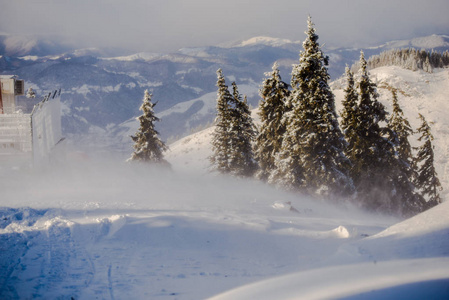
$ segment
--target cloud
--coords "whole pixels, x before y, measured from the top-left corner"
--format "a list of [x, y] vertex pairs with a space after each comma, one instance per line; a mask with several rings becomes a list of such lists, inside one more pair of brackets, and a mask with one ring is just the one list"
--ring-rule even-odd
[[226, 41], [247, 38], [259, 35], [265, 35], [300, 40], [304, 38], [307, 14], [311, 14], [316, 25], [321, 43], [336, 46], [364, 44], [374, 44], [393, 39], [399, 39], [435, 33], [449, 33], [449, 20], [446, 15], [449, 10], [449, 2], [445, 0], [422, 1], [418, 0], [388, 1], [342, 0], [338, 1], [328, 0], [281, 0], [277, 1], [259, 0], [125, 0], [43, 0], [37, 1], [15, 0], [13, 1], [2, 1], [0, 13], [0, 27], [4, 31], [13, 34], [35, 34], [60, 36], [82, 47], [94, 46], [127, 48], [136, 51], [174, 51], [182, 47], [211, 45]]

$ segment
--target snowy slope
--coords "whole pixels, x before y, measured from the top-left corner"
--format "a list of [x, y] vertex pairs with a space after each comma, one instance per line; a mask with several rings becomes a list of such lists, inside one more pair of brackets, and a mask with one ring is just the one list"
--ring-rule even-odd
[[[449, 201], [441, 205], [405, 221], [398, 223], [375, 235], [364, 239], [349, 242], [341, 247], [337, 254], [329, 258], [329, 267], [300, 272], [242, 287], [213, 298], [217, 300], [236, 299], [346, 299], [447, 299], [449, 295], [449, 241], [447, 237], [449, 232], [449, 223], [447, 219], [449, 212]], [[331, 266], [347, 262], [346, 266]]]
[[383, 262], [378, 264], [368, 263], [319, 269], [298, 273], [260, 282], [234, 290], [211, 298], [211, 300], [232, 300], [257, 299], [261, 300], [282, 299], [305, 299], [309, 300], [322, 299], [344, 299], [348, 300], [367, 299], [373, 300], [382, 299], [438, 299], [443, 300], [449, 297], [448, 287], [449, 281], [447, 270], [449, 266], [449, 258], [439, 258], [437, 259], [424, 259], [404, 260], [389, 262]]
[[211, 134], [213, 133], [213, 127], [209, 128], [184, 138], [170, 145], [170, 149], [167, 154], [167, 158], [176, 170], [180, 172], [187, 172], [208, 173], [210, 164], [208, 157], [212, 156], [212, 151], [210, 147]]

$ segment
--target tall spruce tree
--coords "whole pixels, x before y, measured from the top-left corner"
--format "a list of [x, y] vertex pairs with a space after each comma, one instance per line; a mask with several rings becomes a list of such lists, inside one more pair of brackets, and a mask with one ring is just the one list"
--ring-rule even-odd
[[415, 147], [418, 152], [415, 159], [415, 163], [417, 167], [417, 175], [415, 179], [415, 184], [420, 193], [425, 199], [426, 202], [425, 209], [430, 208], [442, 202], [439, 192], [442, 190], [441, 184], [437, 176], [437, 173], [434, 166], [434, 154], [432, 142], [434, 138], [431, 133], [431, 129], [423, 115], [419, 114], [419, 117], [421, 121], [421, 125], [416, 131], [421, 135], [417, 140], [424, 143], [420, 147]]
[[392, 181], [395, 191], [392, 196], [391, 203], [391, 208], [396, 210], [401, 215], [410, 216], [423, 211], [425, 202], [424, 200], [419, 194], [415, 193], [415, 187], [413, 181], [415, 174], [412, 150], [409, 140], [409, 136], [413, 134], [413, 130], [409, 122], [405, 117], [403, 112], [398, 102], [397, 94], [396, 90], [392, 90], [392, 113], [388, 123], [388, 127], [393, 133], [394, 138], [393, 142], [395, 146], [396, 154], [392, 171]]
[[275, 62], [271, 73], [266, 73], [266, 76], [271, 76], [264, 80], [263, 85], [260, 91], [261, 100], [259, 104], [259, 114], [261, 125], [259, 132], [256, 138], [255, 149], [255, 156], [259, 166], [256, 177], [262, 180], [266, 181], [275, 167], [275, 157], [279, 152], [281, 148], [283, 136], [285, 132], [285, 127], [281, 120], [287, 110], [286, 102], [290, 94], [287, 83], [282, 81], [277, 64]]
[[163, 157], [163, 152], [169, 148], [160, 140], [158, 133], [155, 129], [154, 122], [160, 120], [155, 116], [153, 107], [157, 104], [151, 102], [151, 95], [148, 90], [145, 90], [143, 101], [143, 103], [140, 108], [143, 113], [138, 119], [141, 125], [135, 135], [131, 137], [134, 142], [133, 148], [135, 149], [128, 161], [137, 161], [164, 164], [168, 164]]
[[307, 36], [303, 44], [304, 51], [301, 50], [299, 64], [293, 66], [291, 82], [292, 90], [290, 104], [293, 109], [284, 115], [286, 129], [280, 153], [277, 155], [276, 162], [277, 169], [272, 178], [289, 189], [298, 189], [313, 194], [320, 194], [328, 197], [337, 195], [346, 194], [352, 190], [352, 181], [348, 175], [349, 161], [344, 154], [345, 141], [337, 120], [334, 97], [328, 84], [330, 77], [327, 70], [328, 58], [323, 53], [317, 41], [318, 37], [313, 24], [309, 15]]
[[213, 153], [210, 158], [211, 166], [212, 170], [225, 174], [231, 171], [230, 163], [231, 147], [231, 138], [230, 134], [231, 116], [230, 104], [234, 101], [225, 82], [225, 79], [223, 75], [222, 69], [217, 69], [217, 85], [218, 89], [217, 94], [217, 111], [215, 121], [215, 129], [212, 135], [212, 139], [211, 141]]
[[358, 84], [358, 88], [359, 100], [357, 110], [357, 122], [353, 124], [355, 133], [355, 141], [351, 142], [351, 148], [347, 150], [350, 154], [352, 165], [351, 173], [358, 192], [358, 199], [362, 201], [362, 206], [374, 210], [391, 211], [391, 197], [394, 192], [394, 188], [391, 180], [392, 176], [391, 171], [394, 165], [395, 153], [394, 144], [391, 142], [394, 138], [391, 131], [386, 126], [388, 121], [387, 117], [387, 113], [383, 104], [378, 101], [378, 96], [375, 84], [371, 82], [367, 68], [367, 64], [362, 50], [360, 57], [360, 80]]
[[256, 134], [254, 125], [251, 116], [251, 112], [247, 103], [246, 95], [242, 101], [242, 99], [235, 82], [232, 83], [233, 89], [233, 100], [230, 104], [230, 124], [229, 131], [231, 152], [230, 150], [229, 165], [231, 174], [236, 176], [249, 177], [253, 175], [257, 168], [257, 164], [254, 158], [252, 143]]
[[346, 72], [347, 86], [344, 91], [343, 109], [341, 113], [341, 127], [347, 142], [347, 146], [345, 150], [346, 155], [351, 161], [354, 160], [355, 150], [355, 145], [358, 139], [356, 129], [358, 121], [358, 94], [355, 88], [354, 74], [347, 65]]

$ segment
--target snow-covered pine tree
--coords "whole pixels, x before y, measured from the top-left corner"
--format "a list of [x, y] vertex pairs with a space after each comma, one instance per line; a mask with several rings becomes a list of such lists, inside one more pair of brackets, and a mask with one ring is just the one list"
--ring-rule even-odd
[[430, 126], [425, 119], [423, 115], [419, 114], [419, 117], [421, 121], [421, 126], [416, 130], [421, 135], [417, 140], [424, 143], [420, 147], [415, 148], [418, 152], [415, 159], [415, 162], [417, 170], [417, 174], [415, 180], [415, 185], [420, 193], [424, 198], [426, 202], [425, 210], [441, 203], [441, 198], [439, 193], [442, 189], [441, 184], [437, 176], [437, 173], [434, 166], [434, 154], [432, 142], [434, 138], [431, 132]]
[[422, 68], [425, 72], [429, 73], [433, 73], [433, 69], [429, 60], [429, 57], [427, 56], [424, 61], [423, 63], [423, 67]]
[[344, 92], [343, 109], [341, 113], [341, 127], [348, 145], [345, 149], [346, 156], [351, 160], [355, 159], [354, 158], [355, 144], [358, 139], [356, 129], [358, 121], [358, 94], [355, 88], [354, 74], [353, 73], [347, 65], [346, 70], [347, 86]]
[[168, 165], [168, 164], [163, 157], [163, 152], [169, 149], [161, 140], [158, 135], [158, 133], [155, 129], [154, 122], [160, 120], [155, 116], [153, 107], [157, 104], [151, 102], [152, 96], [148, 90], [145, 90], [143, 101], [143, 103], [139, 109], [144, 113], [137, 118], [141, 124], [135, 136], [130, 136], [134, 142], [133, 148], [135, 149], [128, 161], [134, 161], [155, 163]]
[[362, 202], [361, 205], [369, 209], [387, 211], [391, 210], [391, 197], [394, 192], [394, 188], [391, 181], [391, 171], [394, 163], [395, 153], [394, 145], [391, 141], [393, 138], [390, 131], [386, 126], [388, 121], [387, 117], [387, 113], [383, 104], [378, 101], [378, 96], [375, 84], [371, 82], [367, 68], [367, 63], [364, 57], [363, 51], [361, 51], [360, 60], [360, 80], [358, 84], [359, 103], [357, 110], [357, 118], [358, 122], [354, 124], [354, 128], [356, 140], [352, 143], [351, 148], [347, 150], [351, 155], [352, 168], [351, 172], [358, 194], [358, 199]]
[[217, 109], [215, 121], [215, 129], [212, 135], [212, 139], [211, 141], [213, 153], [210, 158], [211, 166], [212, 170], [225, 174], [231, 172], [230, 163], [230, 154], [231, 150], [230, 141], [230, 129], [231, 116], [230, 105], [233, 101], [233, 97], [230, 93], [226, 84], [222, 69], [217, 69], [217, 85], [218, 89], [217, 96]]
[[387, 127], [393, 132], [394, 140], [392, 141], [395, 145], [396, 155], [392, 172], [392, 182], [396, 191], [392, 196], [391, 202], [392, 209], [396, 209], [398, 213], [406, 216], [410, 216], [423, 211], [425, 202], [421, 195], [415, 193], [415, 187], [413, 181], [415, 175], [412, 150], [408, 137], [414, 133], [409, 122], [405, 117], [403, 112], [398, 102], [397, 93], [393, 88], [392, 93], [393, 110]]
[[254, 125], [251, 117], [251, 113], [248, 106], [246, 96], [243, 101], [242, 99], [235, 82], [232, 83], [233, 89], [233, 100], [230, 104], [230, 126], [229, 128], [231, 152], [230, 150], [229, 164], [231, 173], [236, 176], [249, 177], [253, 175], [257, 168], [257, 164], [254, 158], [252, 143], [256, 134]]
[[275, 163], [277, 168], [271, 179], [275, 179], [283, 186], [289, 189], [297, 189], [312, 194], [320, 194], [326, 197], [330, 197], [349, 193], [352, 189], [352, 181], [348, 175], [349, 161], [343, 151], [345, 147], [345, 141], [337, 120], [334, 97], [328, 84], [330, 77], [327, 70], [328, 58], [323, 53], [317, 41], [318, 37], [313, 24], [309, 15], [307, 36], [303, 44], [304, 51], [301, 50], [299, 64], [293, 66], [291, 82], [292, 90], [290, 104], [292, 109], [284, 115], [286, 130], [280, 152], [277, 156]]
[[261, 124], [256, 140], [255, 147], [255, 156], [259, 165], [259, 169], [256, 174], [256, 178], [266, 181], [275, 167], [274, 159], [281, 148], [283, 136], [285, 132], [285, 127], [282, 123], [282, 118], [287, 109], [286, 102], [290, 94], [287, 83], [282, 81], [277, 64], [275, 62], [271, 73], [266, 73], [266, 76], [271, 76], [264, 80], [262, 87], [260, 91], [261, 100], [259, 104], [259, 113]]

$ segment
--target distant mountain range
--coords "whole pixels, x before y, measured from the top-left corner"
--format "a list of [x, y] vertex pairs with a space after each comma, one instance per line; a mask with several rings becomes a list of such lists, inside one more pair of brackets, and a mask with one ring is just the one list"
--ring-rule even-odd
[[[61, 99], [63, 103], [63, 130], [66, 136], [75, 143], [86, 143], [93, 147], [104, 142], [100, 137], [108, 136], [108, 146], [118, 149], [129, 146], [124, 141], [110, 142], [122, 136], [124, 132], [133, 134], [136, 126], [133, 119], [140, 114], [139, 110], [145, 88], [153, 92], [153, 101], [158, 102], [155, 108], [157, 115], [163, 119], [157, 126], [163, 138], [172, 140], [186, 135], [212, 122], [215, 114], [214, 102], [216, 97], [216, 70], [221, 67], [229, 85], [235, 80], [242, 94], [246, 94], [251, 105], [257, 106], [259, 99], [258, 90], [264, 78], [264, 73], [270, 71], [273, 64], [277, 60], [284, 81], [289, 82], [292, 64], [297, 62], [302, 48], [301, 43], [287, 40], [267, 37], [256, 37], [248, 40], [231, 42], [215, 46], [196, 48], [184, 48], [174, 53], [138, 53], [130, 55], [118, 55], [116, 50], [90, 49], [74, 49], [64, 44], [27, 37], [19, 37], [0, 35], [0, 74], [14, 74], [25, 80], [26, 88], [31, 87], [36, 90], [38, 95], [43, 95], [54, 89], [62, 89]], [[394, 41], [379, 46], [363, 49], [367, 57], [389, 49], [409, 47], [432, 49], [443, 51], [449, 49], [449, 36], [441, 35], [434, 35], [410, 40]], [[351, 65], [358, 60], [361, 49], [335, 49], [323, 47], [324, 53], [330, 57], [329, 72], [333, 81], [343, 74], [345, 65]]]

